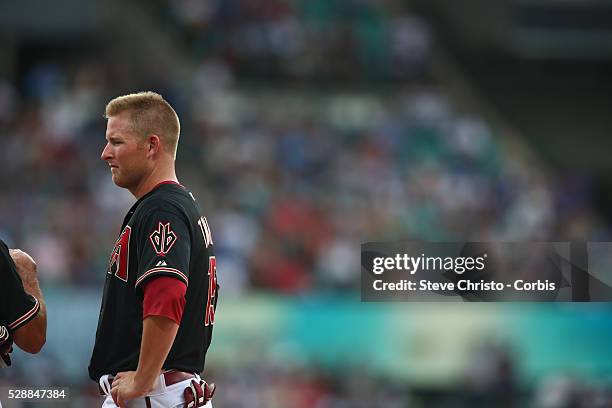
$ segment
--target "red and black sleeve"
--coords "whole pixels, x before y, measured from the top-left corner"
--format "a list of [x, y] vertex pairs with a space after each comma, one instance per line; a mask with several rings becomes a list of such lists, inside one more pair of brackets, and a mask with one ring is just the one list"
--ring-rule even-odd
[[164, 210], [152, 210], [144, 217], [139, 228], [140, 232], [138, 238], [138, 269], [135, 287], [141, 290], [141, 285], [147, 280], [154, 277], [166, 276], [178, 279], [186, 285], [189, 285], [189, 268], [191, 252], [190, 244], [191, 240], [186, 217], [175, 211]]
[[2, 292], [0, 298], [0, 324], [5, 326], [12, 332], [24, 325], [36, 316], [40, 308], [39, 302], [32, 296], [26, 293], [21, 280], [17, 272], [17, 268], [9, 254], [8, 248], [4, 242], [0, 240], [0, 287]]

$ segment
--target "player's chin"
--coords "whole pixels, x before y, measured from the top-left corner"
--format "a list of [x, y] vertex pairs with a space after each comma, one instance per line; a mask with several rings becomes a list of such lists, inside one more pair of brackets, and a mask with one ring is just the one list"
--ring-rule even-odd
[[112, 175], [112, 179], [113, 183], [119, 187], [125, 187], [125, 181], [115, 170]]

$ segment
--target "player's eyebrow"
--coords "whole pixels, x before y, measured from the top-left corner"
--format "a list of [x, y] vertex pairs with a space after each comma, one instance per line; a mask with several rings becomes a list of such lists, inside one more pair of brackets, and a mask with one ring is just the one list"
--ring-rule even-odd
[[114, 142], [123, 140], [122, 139], [121, 136], [115, 135], [116, 134], [113, 134], [106, 136], [106, 140], [110, 142]]

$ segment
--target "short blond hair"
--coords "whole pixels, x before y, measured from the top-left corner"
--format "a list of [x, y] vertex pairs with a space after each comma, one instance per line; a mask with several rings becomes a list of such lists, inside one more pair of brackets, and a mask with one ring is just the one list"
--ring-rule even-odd
[[104, 117], [107, 119], [126, 111], [131, 112], [131, 117], [134, 131], [144, 137], [150, 134], [155, 134], [159, 136], [161, 141], [169, 152], [175, 157], [180, 133], [180, 122], [177, 114], [170, 104], [158, 93], [147, 91], [120, 96], [113, 99], [106, 105]]

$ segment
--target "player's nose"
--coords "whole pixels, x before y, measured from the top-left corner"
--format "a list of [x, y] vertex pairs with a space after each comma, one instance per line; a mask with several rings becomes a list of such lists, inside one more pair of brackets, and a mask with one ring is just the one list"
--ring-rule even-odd
[[101, 153], [101, 159], [105, 161], [109, 160], [112, 157], [109, 143], [107, 143]]

